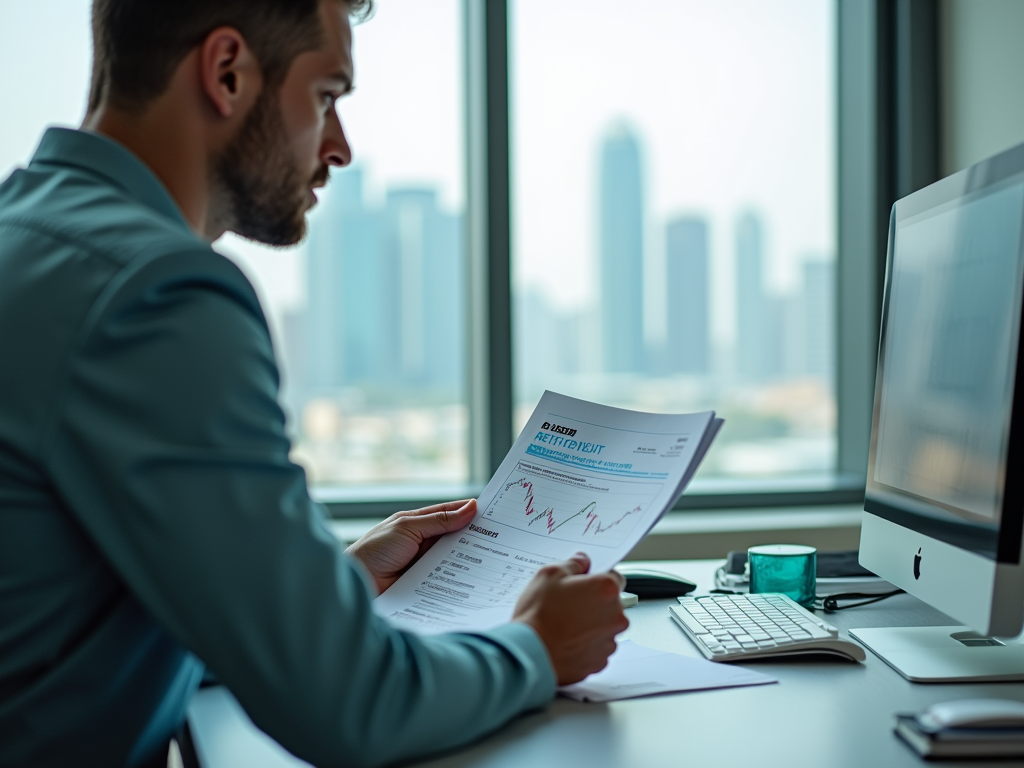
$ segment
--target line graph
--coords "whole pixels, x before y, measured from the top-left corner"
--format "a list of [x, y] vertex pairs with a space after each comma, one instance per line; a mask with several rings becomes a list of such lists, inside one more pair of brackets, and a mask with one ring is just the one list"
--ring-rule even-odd
[[612, 547], [619, 546], [632, 530], [649, 504], [661, 490], [660, 483], [616, 480], [590, 477], [586, 472], [568, 472], [548, 470], [520, 461], [482, 516], [488, 519], [539, 535], [571, 541]]

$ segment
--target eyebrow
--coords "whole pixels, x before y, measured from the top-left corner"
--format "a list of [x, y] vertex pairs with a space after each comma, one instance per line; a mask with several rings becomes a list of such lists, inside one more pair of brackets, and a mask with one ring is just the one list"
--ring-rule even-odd
[[343, 93], [350, 93], [355, 89], [351, 77], [347, 72], [339, 71], [326, 76], [326, 79], [338, 81], [343, 84]]

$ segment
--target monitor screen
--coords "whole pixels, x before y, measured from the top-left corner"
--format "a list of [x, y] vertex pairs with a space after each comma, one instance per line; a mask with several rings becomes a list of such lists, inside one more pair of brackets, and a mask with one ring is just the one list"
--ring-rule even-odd
[[[928, 207], [895, 212], [876, 391], [874, 431], [867, 496], [906, 513], [954, 526], [947, 530], [955, 544], [973, 539], [979, 550], [994, 553], [1003, 506], [1018, 346], [1024, 266], [1021, 250], [1024, 225], [1024, 179], [1019, 175]], [[974, 536], [964, 537], [965, 525], [974, 529]]]

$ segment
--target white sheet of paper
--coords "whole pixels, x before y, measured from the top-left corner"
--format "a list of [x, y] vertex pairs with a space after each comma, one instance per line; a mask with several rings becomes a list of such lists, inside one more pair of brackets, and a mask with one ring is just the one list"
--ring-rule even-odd
[[446, 535], [373, 604], [377, 612], [401, 627], [423, 633], [484, 630], [508, 622], [521, 590], [540, 567], [584, 551], [591, 559], [593, 572], [609, 571], [632, 549], [683, 492], [723, 422], [712, 412], [681, 415], [651, 414], [618, 409], [546, 392], [514, 445], [479, 498], [479, 509], [473, 522], [460, 532]]
[[560, 688], [558, 693], [574, 700], [589, 702], [604, 702], [657, 694], [769, 684], [778, 680], [761, 673], [734, 666], [652, 649], [627, 641], [620, 642], [616, 651], [610, 658], [607, 668], [578, 683]]

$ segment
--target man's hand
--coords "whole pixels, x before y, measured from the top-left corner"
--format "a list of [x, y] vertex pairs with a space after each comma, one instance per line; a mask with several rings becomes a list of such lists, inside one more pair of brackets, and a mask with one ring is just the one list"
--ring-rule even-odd
[[360, 561], [374, 579], [379, 594], [385, 591], [445, 533], [460, 530], [468, 524], [476, 512], [478, 502], [472, 499], [444, 503], [412, 511], [398, 512], [373, 528], [347, 549], [347, 553]]
[[567, 561], [542, 567], [527, 586], [516, 604], [513, 619], [527, 624], [535, 630], [547, 648], [559, 686], [574, 683], [606, 667], [608, 658], [616, 649], [615, 636], [630, 626], [620, 604], [620, 593], [625, 583], [621, 575], [613, 571], [606, 574], [588, 574], [590, 560], [585, 554], [579, 553]]

